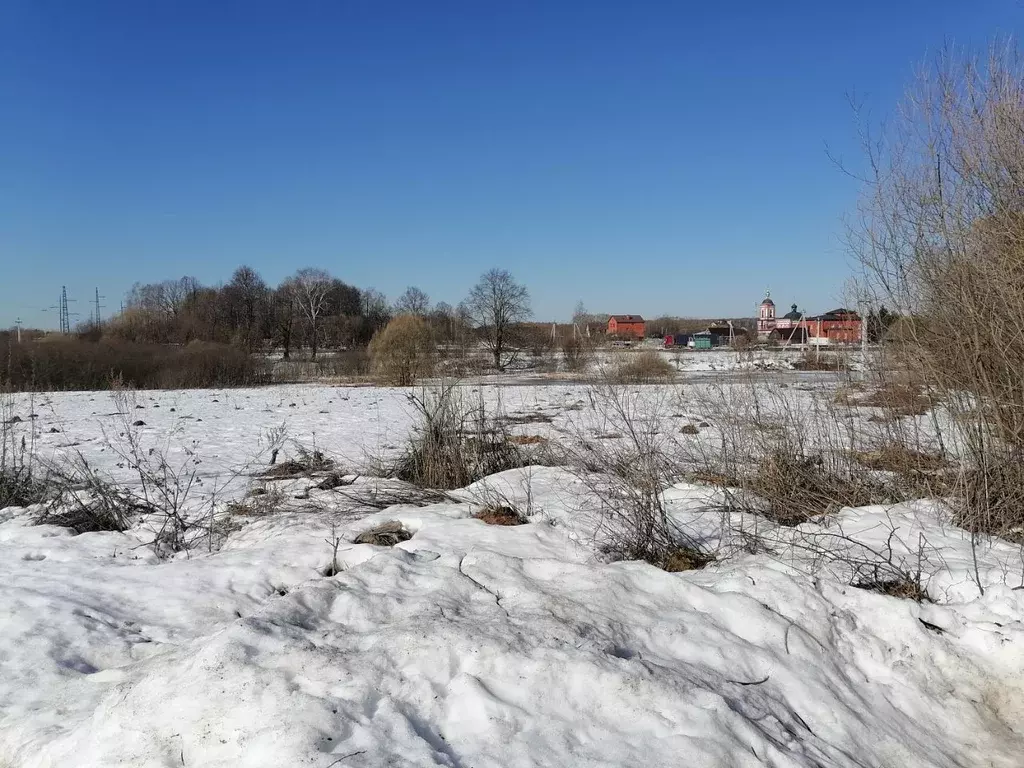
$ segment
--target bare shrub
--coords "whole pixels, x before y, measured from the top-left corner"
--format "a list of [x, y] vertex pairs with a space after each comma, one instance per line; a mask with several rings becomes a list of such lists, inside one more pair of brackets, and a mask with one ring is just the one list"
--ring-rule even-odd
[[563, 362], [567, 371], [574, 373], [582, 372], [588, 368], [593, 358], [593, 351], [588, 341], [576, 332], [563, 341], [561, 347]]
[[142, 515], [154, 512], [153, 507], [131, 489], [118, 485], [95, 468], [80, 454], [76, 454], [54, 474], [57, 491], [42, 512], [36, 519], [37, 524], [50, 524], [70, 528], [78, 534], [101, 531], [122, 532], [128, 530]]
[[836, 513], [843, 507], [861, 506], [890, 499], [886, 489], [850, 472], [840, 472], [838, 467], [828, 465], [823, 454], [798, 450], [791, 452], [793, 445], [787, 441], [787, 447], [762, 456], [753, 475], [748, 477], [743, 486], [768, 503], [761, 510], [768, 518], [782, 525], [798, 525], [822, 515]]
[[0, 383], [17, 390], [107, 390], [116, 379], [137, 388], [201, 388], [219, 386], [241, 386], [262, 384], [268, 380], [268, 370], [264, 364], [242, 350], [228, 345], [209, 342], [196, 342], [183, 346], [137, 343], [108, 337], [96, 342], [64, 337], [29, 342], [11, 346], [5, 365], [0, 366]]
[[461, 488], [488, 475], [523, 465], [523, 456], [519, 445], [515, 443], [501, 418], [487, 414], [482, 402], [473, 405], [466, 402], [461, 387], [445, 382], [418, 395], [410, 395], [409, 399], [417, 414], [419, 421], [404, 453], [388, 471], [390, 475], [424, 488], [443, 489]]
[[1024, 290], [1024, 143], [1024, 69], [1011, 42], [993, 46], [987, 58], [946, 50], [922, 71], [897, 116], [880, 132], [863, 135], [869, 178], [848, 238], [851, 250], [861, 264], [865, 299], [895, 311], [899, 318], [887, 336], [887, 345], [898, 348], [900, 358], [911, 363], [929, 389], [936, 391], [954, 418], [945, 427], [945, 442], [959, 444], [969, 469], [958, 490], [957, 520], [971, 530], [999, 533], [1024, 529], [1024, 496], [1016, 469], [1024, 460]]
[[408, 386], [433, 373], [435, 361], [435, 346], [430, 328], [425, 320], [415, 315], [407, 314], [396, 317], [374, 336], [369, 348], [369, 353], [373, 374], [382, 383], [397, 386]]
[[671, 364], [661, 355], [654, 351], [648, 350], [635, 353], [627, 353], [609, 373], [609, 379], [615, 384], [641, 384], [660, 383], [674, 378], [675, 372]]
[[681, 570], [681, 552], [690, 553], [690, 561], [706, 564], [714, 558], [700, 537], [682, 528], [672, 517], [664, 497], [664, 490], [685, 474], [676, 445], [662, 429], [674, 392], [643, 399], [628, 388], [604, 383], [591, 389], [590, 396], [603, 430], [618, 435], [612, 440], [595, 440], [585, 433], [577, 434], [574, 444], [568, 447], [565, 461], [576, 476], [599, 502], [598, 516], [605, 522], [602, 549], [614, 559], [643, 560], [662, 568]]
[[988, 533], [1024, 543], [1024, 457], [1006, 460], [998, 453], [977, 456], [978, 461], [961, 475], [957, 484], [957, 500], [954, 506], [954, 516], [957, 523], [970, 531]]
[[[693, 467], [691, 477], [729, 488], [730, 506], [739, 511], [765, 517], [778, 524], [792, 526], [836, 513], [843, 507], [892, 502], [906, 499], [911, 484], [866, 471], [858, 459], [866, 459], [879, 450], [878, 437], [865, 431], [853, 409], [837, 402], [829, 392], [799, 391], [775, 386], [761, 374], [753, 372], [737, 382], [693, 389], [689, 401], [713, 416], [716, 427], [707, 440], [688, 442]], [[889, 437], [890, 452], [898, 436], [908, 442], [897, 443], [913, 456], [909, 434], [893, 432]]]
[[140, 530], [152, 534], [149, 544], [159, 556], [166, 557], [204, 545], [212, 550], [227, 531], [217, 516], [217, 494], [246, 472], [244, 468], [207, 486], [201, 476], [198, 446], [194, 441], [181, 444], [172, 452], [173, 431], [167, 434], [163, 442], [155, 445], [144, 445], [142, 432], [133, 423], [137, 402], [135, 390], [118, 386], [110, 394], [116, 409], [117, 427], [113, 433], [103, 430], [103, 445], [117, 458], [117, 464], [131, 472], [131, 480], [117, 480], [95, 467], [78, 451], [52, 469], [56, 489], [53, 500], [37, 521], [69, 526], [80, 533], [98, 530], [123, 531], [138, 524]]
[[[0, 509], [15, 506], [24, 507], [44, 501], [47, 495], [48, 479], [39, 472], [34, 457], [33, 447], [16, 425], [20, 423], [20, 417], [15, 416], [13, 400], [9, 394], [0, 393]], [[28, 428], [29, 440], [34, 440], [34, 430]]]

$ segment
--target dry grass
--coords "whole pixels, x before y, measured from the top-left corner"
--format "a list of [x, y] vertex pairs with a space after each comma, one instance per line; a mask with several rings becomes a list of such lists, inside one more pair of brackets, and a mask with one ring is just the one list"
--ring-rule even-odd
[[681, 572], [701, 569], [716, 560], [712, 555], [692, 548], [681, 547], [668, 552], [660, 562], [655, 564], [668, 572]]
[[1024, 544], [1024, 455], [1004, 462], [991, 455], [987, 461], [970, 469], [961, 478], [954, 518], [958, 524], [970, 531], [988, 533]]
[[741, 482], [736, 476], [722, 473], [717, 473], [706, 470], [697, 470], [686, 474], [691, 482], [707, 484], [719, 487], [738, 487]]
[[259, 476], [268, 479], [293, 479], [331, 470], [335, 467], [335, 462], [320, 451], [316, 450], [309, 452], [300, 449], [299, 457], [272, 465]]
[[505, 415], [499, 418], [503, 424], [514, 425], [543, 424], [553, 423], [554, 420], [552, 416], [538, 411], [533, 413]]
[[919, 386], [907, 384], [887, 384], [852, 402], [853, 406], [879, 408], [895, 416], [920, 416], [926, 414], [935, 404], [934, 400], [924, 393], [923, 389]]
[[849, 362], [842, 356], [833, 352], [808, 351], [792, 364], [795, 370], [806, 371], [850, 371]]
[[399, 543], [409, 540], [413, 535], [404, 528], [400, 521], [389, 521], [361, 533], [353, 540], [355, 544], [370, 544], [376, 546], [392, 547]]
[[277, 511], [284, 501], [284, 494], [278, 489], [255, 488], [245, 499], [232, 501], [227, 504], [225, 510], [228, 515], [242, 517], [264, 517]]
[[418, 413], [419, 423], [402, 456], [386, 470], [387, 474], [422, 488], [441, 489], [461, 488], [491, 474], [523, 466], [524, 458], [520, 445], [515, 442], [502, 419], [488, 416], [481, 403], [474, 406], [467, 403], [461, 389], [451, 384], [444, 384], [419, 396], [411, 396], [410, 401]]
[[852, 453], [857, 462], [868, 469], [892, 472], [902, 475], [910, 475], [924, 473], [933, 473], [949, 467], [949, 462], [945, 458], [936, 454], [927, 453], [913, 449], [898, 443], [893, 443], [874, 450], [856, 451]]
[[511, 435], [509, 438], [510, 442], [517, 445], [539, 445], [547, 443], [548, 439], [539, 435]]
[[917, 602], [931, 602], [931, 601], [921, 584], [919, 579], [907, 577], [903, 578], [872, 580], [855, 581], [851, 586], [896, 598], [913, 600]]
[[765, 501], [768, 507], [761, 512], [779, 525], [796, 526], [824, 515], [834, 514], [844, 507], [853, 507], [885, 502], [891, 499], [887, 488], [866, 478], [839, 472], [828, 466], [823, 456], [801, 456], [779, 451], [765, 457], [746, 487]]
[[475, 514], [475, 519], [479, 520], [489, 525], [504, 526], [514, 526], [526, 524], [528, 522], [517, 510], [510, 506], [500, 505], [489, 505]]

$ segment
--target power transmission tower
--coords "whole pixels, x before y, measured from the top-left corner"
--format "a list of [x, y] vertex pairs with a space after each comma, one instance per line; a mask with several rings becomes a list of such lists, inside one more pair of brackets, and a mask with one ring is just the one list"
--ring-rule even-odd
[[60, 303], [60, 329], [61, 333], [68, 334], [70, 333], [70, 324], [66, 286], [62, 286], [62, 289]]
[[70, 319], [72, 315], [69, 311], [68, 307], [69, 301], [72, 303], [76, 300], [68, 300], [67, 295], [66, 286], [62, 286], [60, 300], [58, 306], [60, 317], [59, 321], [60, 327], [60, 332], [64, 334], [70, 334], [71, 327], [70, 323]]
[[95, 290], [94, 311], [95, 312], [94, 323], [98, 328], [101, 324], [102, 319], [101, 310], [107, 307], [105, 305], [101, 305], [100, 300], [106, 298], [105, 296], [101, 296], [98, 292], [98, 286]]

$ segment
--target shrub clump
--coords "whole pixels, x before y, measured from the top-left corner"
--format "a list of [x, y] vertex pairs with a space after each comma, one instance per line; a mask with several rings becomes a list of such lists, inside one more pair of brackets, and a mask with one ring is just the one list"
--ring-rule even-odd
[[488, 417], [482, 403], [472, 408], [465, 402], [460, 388], [447, 383], [437, 388], [409, 398], [418, 414], [419, 422], [404, 452], [386, 472], [392, 476], [422, 488], [450, 489], [463, 487], [495, 473], [524, 466], [523, 452], [501, 419]]
[[767, 503], [766, 516], [780, 525], [796, 526], [825, 514], [833, 514], [843, 507], [854, 507], [889, 501], [884, 487], [865, 478], [832, 471], [828, 467], [823, 456], [793, 454], [783, 451], [774, 451], [763, 458], [749, 484], [749, 489]]
[[400, 315], [389, 322], [387, 326], [374, 335], [369, 347], [372, 374], [382, 383], [398, 386], [409, 386], [415, 384], [417, 380], [430, 376], [433, 372], [436, 358], [434, 341], [429, 327], [423, 319], [414, 315]]
[[115, 382], [139, 389], [168, 389], [258, 385], [268, 382], [268, 373], [265, 365], [241, 349], [225, 344], [195, 341], [183, 346], [133, 342], [110, 338], [93, 341], [68, 337], [46, 337], [10, 347], [0, 368], [0, 383], [15, 390], [43, 389], [56, 391], [79, 390], [108, 390]]
[[43, 502], [46, 497], [46, 483], [34, 478], [29, 468], [21, 465], [0, 467], [0, 509], [8, 507], [24, 507]]
[[670, 362], [656, 352], [648, 350], [634, 354], [630, 354], [618, 364], [612, 372], [612, 379], [614, 383], [625, 384], [645, 384], [661, 382], [673, 378], [675, 372]]

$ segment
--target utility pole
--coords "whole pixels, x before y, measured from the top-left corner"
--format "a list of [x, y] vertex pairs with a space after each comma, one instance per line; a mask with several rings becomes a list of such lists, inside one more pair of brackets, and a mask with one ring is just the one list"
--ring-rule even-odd
[[15, 324], [17, 331], [17, 342], [20, 346], [21, 342], [21, 333], [22, 321], [20, 317], [15, 320]]

